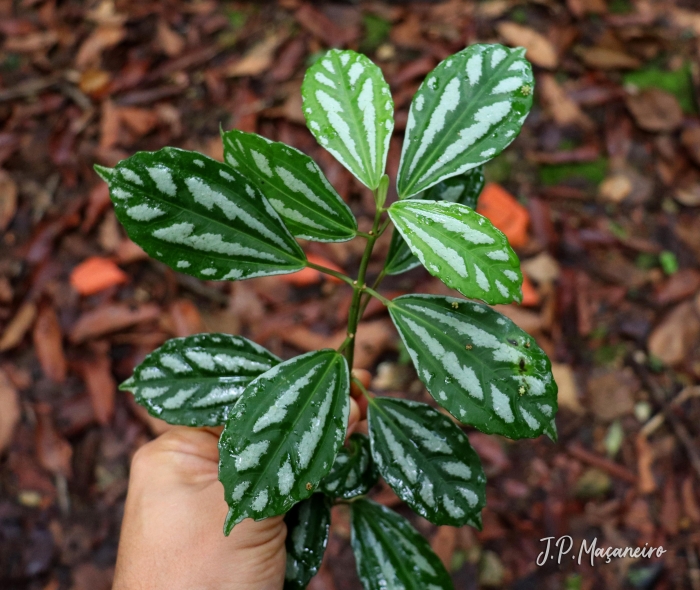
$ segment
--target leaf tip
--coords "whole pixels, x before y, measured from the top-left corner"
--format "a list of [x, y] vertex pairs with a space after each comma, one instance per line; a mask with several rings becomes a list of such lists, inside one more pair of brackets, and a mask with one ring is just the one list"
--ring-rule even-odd
[[118, 385], [118, 389], [121, 391], [128, 391], [132, 392], [135, 384], [133, 376]]
[[478, 530], [481, 531], [483, 530], [483, 522], [482, 515], [480, 512], [474, 516], [468, 523], [471, 527], [472, 526]]
[[237, 517], [233, 509], [234, 508], [229, 508], [227, 515], [225, 520], [223, 529], [224, 535], [228, 537], [235, 526], [237, 524], [242, 520], [242, 516]]
[[106, 182], [109, 182], [116, 172], [115, 168], [109, 168], [98, 164], [94, 164], [93, 168], [100, 178]]

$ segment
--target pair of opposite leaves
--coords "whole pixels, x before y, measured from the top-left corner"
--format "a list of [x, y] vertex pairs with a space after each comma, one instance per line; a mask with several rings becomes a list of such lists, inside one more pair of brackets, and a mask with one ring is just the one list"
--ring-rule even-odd
[[[354, 216], [312, 160], [289, 146], [233, 130], [223, 134], [226, 166], [198, 154], [169, 148], [153, 153], [140, 153], [118, 164], [115, 169], [97, 168], [110, 185], [117, 215], [131, 237], [149, 253], [177, 270], [207, 280], [232, 280], [298, 271], [306, 265], [305, 255], [292, 236], [321, 241], [344, 241], [356, 235], [357, 225]], [[496, 304], [519, 300], [521, 277], [518, 262], [505, 237], [490, 222], [462, 204], [415, 200], [437, 183], [476, 168], [501, 152], [517, 134], [532, 102], [532, 72], [520, 49], [512, 50], [496, 45], [475, 45], [445, 60], [425, 79], [411, 106], [398, 179], [399, 201], [390, 207], [389, 214], [411, 250], [430, 272], [464, 295]], [[306, 73], [303, 90], [305, 116], [316, 139], [367, 186], [376, 189], [384, 172], [389, 138], [393, 129], [393, 102], [380, 70], [365, 57], [354, 52], [332, 50]]]

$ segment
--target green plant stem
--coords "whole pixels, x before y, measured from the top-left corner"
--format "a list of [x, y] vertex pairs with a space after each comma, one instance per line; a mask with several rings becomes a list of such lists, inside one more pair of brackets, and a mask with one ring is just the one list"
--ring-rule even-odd
[[372, 296], [380, 300], [387, 307], [391, 305], [391, 300], [383, 296], [379, 293], [373, 289], [369, 287], [365, 287], [365, 289], [364, 290]]
[[337, 350], [339, 353], [343, 353], [343, 352], [352, 339], [348, 336], [341, 344], [338, 348]]
[[[361, 320], [372, 296], [368, 291], [363, 299], [360, 307], [359, 318]], [[386, 275], [384, 268], [377, 277], [374, 283], [371, 288], [372, 290], [376, 290], [381, 282]]]
[[352, 381], [356, 384], [370, 404], [374, 404], [374, 398], [360, 381], [360, 380], [354, 377], [352, 377]]
[[381, 218], [381, 210], [377, 209], [375, 215], [373, 226], [367, 239], [367, 243], [362, 257], [358, 273], [357, 280], [353, 283], [354, 291], [349, 313], [348, 322], [348, 335], [350, 341], [345, 351], [346, 357], [350, 370], [352, 370], [354, 357], [354, 349], [356, 332], [359, 321], [360, 314], [359, 313], [363, 290], [365, 286], [366, 273], [374, 245], [379, 235], [378, 231]]
[[307, 260], [306, 265], [308, 267], [316, 270], [323, 273], [333, 276], [338, 279], [348, 284], [354, 288], [355, 285], [352, 279], [346, 275], [329, 268], [311, 262]]

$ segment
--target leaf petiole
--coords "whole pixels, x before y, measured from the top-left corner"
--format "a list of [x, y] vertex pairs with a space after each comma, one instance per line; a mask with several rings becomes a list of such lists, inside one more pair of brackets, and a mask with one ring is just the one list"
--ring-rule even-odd
[[361, 382], [360, 380], [353, 376], [352, 381], [356, 384], [370, 404], [374, 404], [375, 403], [373, 395], [369, 393], [369, 392]]
[[356, 286], [351, 278], [341, 273], [326, 267], [311, 262], [307, 260], [306, 265], [308, 267], [323, 273], [333, 276], [338, 279], [348, 284], [354, 288], [356, 288]]
[[369, 287], [364, 287], [363, 291], [365, 291], [374, 297], [380, 300], [385, 306], [389, 307], [391, 304], [391, 300], [388, 299], [373, 289]]

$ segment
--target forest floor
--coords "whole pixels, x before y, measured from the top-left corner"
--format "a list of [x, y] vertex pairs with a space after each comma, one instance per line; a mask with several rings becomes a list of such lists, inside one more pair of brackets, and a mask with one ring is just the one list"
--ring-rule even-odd
[[[117, 386], [148, 353], [169, 338], [210, 330], [246, 335], [283, 357], [337, 343], [348, 313], [351, 290], [316, 276], [263, 278], [237, 283], [201, 282], [150, 260], [126, 237], [111, 208], [106, 186], [91, 169], [94, 162], [111, 165], [137, 151], [172, 145], [222, 157], [218, 126], [252, 131], [294, 145], [314, 157], [367, 230], [373, 199], [307, 132], [301, 111], [300, 84], [306, 67], [324, 48], [340, 46], [363, 50], [383, 69], [395, 99], [397, 133], [391, 144], [389, 171], [395, 176], [410, 99], [427, 72], [448, 55], [476, 41], [524, 45], [536, 71], [535, 105], [518, 140], [485, 168], [492, 198], [481, 208], [506, 229], [519, 254], [528, 281], [524, 306], [498, 307], [535, 338], [552, 359], [559, 388], [558, 443], [546, 439], [514, 441], [468, 432], [489, 476], [483, 529], [437, 527], [411, 516], [452, 573], [458, 590], [493, 587], [552, 589], [647, 588], [700, 590], [700, 386], [700, 239], [700, 11], [696, 0], [492, 0], [488, 2], [317, 4], [286, 0], [268, 4], [206, 0], [94, 0], [0, 0], [0, 588], [98, 590], [110, 588], [131, 455], [159, 430]], [[358, 332], [357, 365], [373, 372], [373, 391], [429, 401], [384, 310], [371, 304]], [[609, 547], [664, 546], [663, 558], [536, 565], [543, 538], [563, 535]], [[313, 590], [360, 589], [350, 549], [348, 515], [338, 506], [323, 567], [310, 586]], [[354, 274], [363, 248], [362, 240], [336, 244], [304, 243], [305, 250]], [[447, 293], [441, 282], [420, 269], [386, 280], [381, 290], [391, 296], [406, 292]], [[377, 488], [374, 497], [408, 515], [389, 488]], [[389, 241], [381, 239], [369, 273], [376, 276]]]

